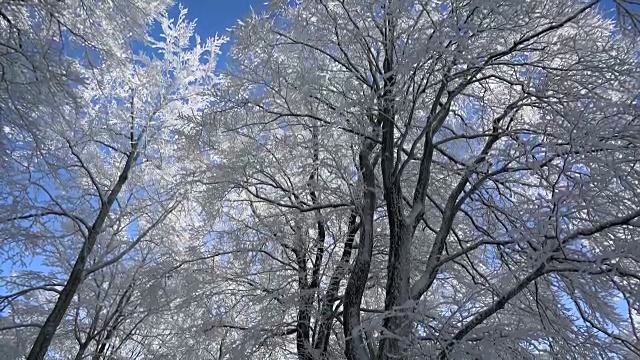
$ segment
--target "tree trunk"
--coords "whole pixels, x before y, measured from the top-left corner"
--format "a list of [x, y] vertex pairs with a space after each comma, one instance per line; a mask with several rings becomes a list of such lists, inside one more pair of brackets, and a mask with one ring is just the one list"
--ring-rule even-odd
[[295, 230], [296, 242], [294, 246], [294, 252], [296, 260], [298, 275], [298, 290], [299, 294], [297, 315], [296, 320], [296, 348], [299, 360], [312, 360], [310, 352], [310, 312], [311, 303], [313, 299], [313, 295], [309, 287], [307, 268], [307, 256], [302, 235], [302, 228], [296, 221]]
[[[386, 333], [382, 334], [378, 351], [381, 359], [395, 358], [402, 357], [405, 347], [400, 343], [401, 339], [409, 339], [411, 332], [411, 320], [405, 307], [409, 301], [410, 251], [414, 228], [406, 222], [404, 213], [403, 198], [400, 181], [401, 174], [398, 166], [401, 159], [395, 157], [396, 148], [395, 127], [396, 112], [395, 87], [395, 21], [392, 14], [386, 14], [386, 23], [384, 35], [385, 43], [385, 55], [383, 64], [384, 76], [384, 90], [380, 102], [381, 106], [378, 115], [382, 124], [382, 153], [381, 166], [384, 194], [386, 204], [390, 235], [389, 240], [389, 251], [387, 267], [387, 281], [385, 291], [385, 311], [386, 315], [383, 324]], [[391, 8], [391, 0], [387, 5]]]
[[100, 210], [95, 221], [89, 230], [85, 240], [71, 272], [69, 278], [61, 292], [52, 311], [47, 318], [40, 331], [27, 357], [27, 360], [43, 360], [47, 352], [53, 338], [73, 298], [83, 280], [86, 263], [106, 220], [111, 208], [122, 188], [128, 179], [129, 173], [138, 157], [137, 145], [140, 139], [140, 135], [137, 140], [132, 141], [132, 149], [114, 187], [112, 189], [106, 199], [103, 199]]
[[333, 322], [334, 316], [333, 306], [337, 298], [340, 283], [345, 276], [350, 263], [352, 248], [355, 236], [359, 229], [357, 222], [357, 213], [353, 210], [349, 219], [348, 233], [340, 261], [335, 270], [331, 278], [322, 303], [318, 331], [315, 338], [314, 349], [320, 354], [320, 358], [325, 358], [328, 346], [330, 333]]
[[84, 243], [78, 256], [68, 280], [60, 294], [54, 308], [47, 318], [39, 333], [29, 354], [26, 360], [42, 360], [47, 352], [54, 335], [70, 304], [77, 290], [83, 279], [83, 273], [87, 259], [95, 243], [97, 236], [97, 232], [92, 232]]
[[345, 289], [343, 309], [344, 334], [346, 339], [345, 354], [348, 360], [362, 360], [370, 358], [362, 336], [363, 331], [360, 327], [360, 307], [370, 269], [372, 255], [374, 226], [373, 221], [376, 204], [375, 181], [374, 168], [370, 158], [371, 152], [375, 146], [367, 139], [359, 155], [359, 163], [363, 181], [363, 203], [361, 207], [361, 223], [360, 242], [356, 259]]
[[77, 353], [75, 357], [75, 360], [82, 360], [84, 357], [84, 355], [90, 343], [90, 340], [87, 340], [81, 344], [80, 345]]

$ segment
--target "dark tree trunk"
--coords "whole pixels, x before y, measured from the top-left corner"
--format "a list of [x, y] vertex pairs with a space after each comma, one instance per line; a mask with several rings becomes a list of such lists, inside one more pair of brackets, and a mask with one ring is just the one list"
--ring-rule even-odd
[[339, 263], [332, 276], [322, 302], [320, 316], [318, 331], [314, 343], [314, 349], [319, 353], [321, 358], [325, 358], [328, 347], [329, 339], [334, 317], [333, 305], [337, 299], [339, 287], [341, 282], [345, 276], [349, 266], [350, 262], [353, 244], [355, 236], [359, 229], [357, 222], [357, 212], [352, 212], [349, 219], [348, 232], [344, 248]]
[[81, 343], [79, 347], [77, 354], [76, 352], [75, 360], [82, 360], [84, 357], [84, 355], [90, 343], [90, 340], [85, 340], [85, 342]]
[[370, 270], [373, 246], [374, 226], [373, 222], [376, 205], [375, 178], [374, 167], [370, 158], [374, 145], [368, 139], [359, 153], [359, 164], [363, 182], [363, 203], [360, 209], [361, 226], [360, 233], [360, 242], [355, 262], [348, 280], [344, 296], [343, 313], [344, 333], [346, 341], [345, 354], [348, 360], [360, 360], [368, 358], [368, 352], [362, 337], [362, 329], [360, 329], [360, 306]]
[[82, 247], [67, 281], [59, 295], [54, 308], [45, 321], [27, 357], [27, 360], [43, 360], [47, 352], [53, 338], [72, 300], [84, 278], [84, 271], [87, 260], [92, 251], [98, 236], [102, 230], [105, 221], [117, 197], [128, 178], [130, 172], [138, 157], [137, 145], [140, 139], [134, 140], [132, 134], [132, 149], [114, 187], [110, 191], [106, 199], [103, 199], [100, 210], [96, 219], [88, 232]]

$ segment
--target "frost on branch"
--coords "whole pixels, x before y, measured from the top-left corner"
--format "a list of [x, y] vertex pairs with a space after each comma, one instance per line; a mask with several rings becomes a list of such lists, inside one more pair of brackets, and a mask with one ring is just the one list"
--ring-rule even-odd
[[48, 348], [64, 357], [81, 358], [94, 346], [102, 355], [111, 347], [120, 345], [122, 334], [137, 328], [134, 322], [171, 310], [176, 294], [166, 293], [163, 283], [175, 260], [203, 243], [204, 237], [198, 225], [199, 206], [193, 199], [199, 190], [196, 182], [202, 157], [187, 151], [191, 146], [185, 135], [192, 131], [191, 119], [209, 106], [211, 90], [220, 82], [213, 72], [222, 38], [202, 40], [194, 35], [192, 24], [186, 18], [184, 9], [176, 22], [160, 14], [158, 20], [166, 31], [161, 39], [147, 43], [150, 48], [162, 46], [166, 50], [153, 54], [144, 49], [128, 56], [104, 54], [98, 65], [86, 66], [78, 62], [76, 70], [82, 80], [66, 88], [74, 97], [59, 103], [46, 104], [38, 109], [38, 116], [47, 120], [29, 124], [25, 130], [15, 126], [5, 133], [10, 148], [2, 164], [4, 169], [0, 225], [3, 229], [1, 253], [10, 273], [2, 273], [2, 321], [4, 331], [13, 332], [12, 346], [29, 354], [29, 359], [42, 359]]
[[0, 190], [0, 254], [14, 269], [0, 275], [0, 344], [16, 355], [40, 360], [46, 351], [60, 358], [253, 359], [627, 359], [639, 356], [638, 313], [640, 279], [639, 66], [633, 1], [550, 1], [279, 0], [241, 20], [230, 31], [231, 46], [221, 75], [214, 74], [221, 38], [200, 40], [185, 8], [178, 8], [173, 19], [157, 7], [159, 36], [144, 36], [142, 51], [101, 52], [98, 63], [70, 55], [57, 69], [69, 69], [58, 83], [64, 93], [34, 82], [28, 88], [59, 97], [34, 98], [28, 123], [15, 114], [7, 115]]

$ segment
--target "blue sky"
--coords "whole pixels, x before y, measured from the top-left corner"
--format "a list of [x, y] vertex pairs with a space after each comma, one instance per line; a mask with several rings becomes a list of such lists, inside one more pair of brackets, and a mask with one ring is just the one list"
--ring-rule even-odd
[[[184, 0], [180, 1], [178, 0], [175, 7], [170, 10], [170, 15], [177, 16], [177, 4], [180, 4], [188, 9], [187, 19], [191, 21], [196, 20], [196, 33], [202, 38], [214, 37], [216, 34], [220, 35], [224, 35], [227, 29], [236, 24], [238, 20], [250, 14], [252, 8], [256, 11], [263, 7], [268, 0]], [[220, 69], [225, 67], [226, 54], [230, 45], [228, 42], [222, 46], [217, 66]]]
[[250, 8], [259, 9], [267, 0], [184, 0], [179, 2], [185, 7], [189, 9], [188, 16], [189, 19], [197, 18], [197, 32], [204, 38], [213, 36], [217, 33], [222, 34], [229, 27], [235, 24], [237, 20], [249, 14]]

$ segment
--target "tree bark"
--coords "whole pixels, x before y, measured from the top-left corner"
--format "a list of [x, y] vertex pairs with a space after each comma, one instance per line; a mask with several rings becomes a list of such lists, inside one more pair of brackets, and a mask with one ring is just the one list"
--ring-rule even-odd
[[[381, 165], [384, 194], [386, 204], [389, 229], [389, 252], [387, 266], [387, 278], [385, 300], [385, 308], [386, 316], [383, 322], [383, 327], [388, 334], [383, 333], [379, 345], [378, 353], [381, 359], [401, 357], [405, 350], [398, 339], [409, 339], [411, 332], [411, 319], [403, 307], [409, 301], [410, 259], [410, 250], [413, 234], [412, 226], [406, 223], [404, 212], [402, 191], [400, 181], [400, 176], [396, 162], [401, 160], [395, 158], [395, 128], [396, 124], [395, 77], [394, 59], [395, 55], [395, 21], [392, 13], [386, 15], [386, 24], [383, 35], [385, 42], [385, 55], [383, 63], [384, 79], [384, 85], [382, 97], [380, 101], [381, 107], [378, 113], [382, 127], [382, 154]], [[392, 11], [391, 6], [391, 0], [387, 4], [390, 9], [385, 11]]]
[[348, 360], [364, 360], [369, 358], [366, 346], [362, 336], [362, 329], [360, 329], [360, 307], [370, 269], [372, 255], [374, 226], [373, 221], [376, 202], [374, 166], [370, 157], [375, 144], [365, 139], [365, 143], [359, 154], [359, 166], [362, 174], [363, 200], [360, 210], [361, 223], [360, 242], [356, 259], [345, 290], [343, 309], [343, 329], [346, 341], [345, 346], [345, 355]]
[[309, 286], [307, 270], [307, 261], [306, 250], [302, 236], [302, 229], [300, 225], [296, 223], [295, 228], [296, 243], [293, 248], [296, 259], [298, 278], [298, 289], [299, 293], [297, 314], [296, 321], [296, 349], [299, 360], [311, 360], [310, 347], [310, 312], [311, 302], [313, 299]]
[[88, 258], [91, 253], [108, 215], [117, 197], [128, 178], [130, 172], [138, 157], [137, 144], [139, 143], [140, 137], [136, 140], [132, 140], [132, 149], [114, 187], [110, 191], [108, 197], [102, 202], [100, 210], [97, 217], [89, 231], [67, 281], [60, 294], [52, 311], [45, 321], [27, 357], [27, 360], [43, 360], [47, 352], [53, 338], [71, 302], [84, 278], [84, 271]]
[[360, 226], [357, 222], [357, 213], [353, 210], [349, 219], [348, 232], [343, 251], [339, 262], [330, 280], [329, 285], [323, 299], [321, 307], [320, 317], [318, 331], [315, 338], [314, 345], [314, 349], [320, 354], [320, 358], [325, 358], [328, 347], [330, 333], [334, 317], [333, 305], [336, 301], [341, 281], [345, 276], [348, 269], [351, 257], [352, 249], [355, 236], [358, 231]]
[[89, 345], [90, 341], [91, 340], [87, 340], [81, 344], [80, 345], [77, 353], [74, 359], [77, 360], [82, 360], [84, 357], [85, 352]]

